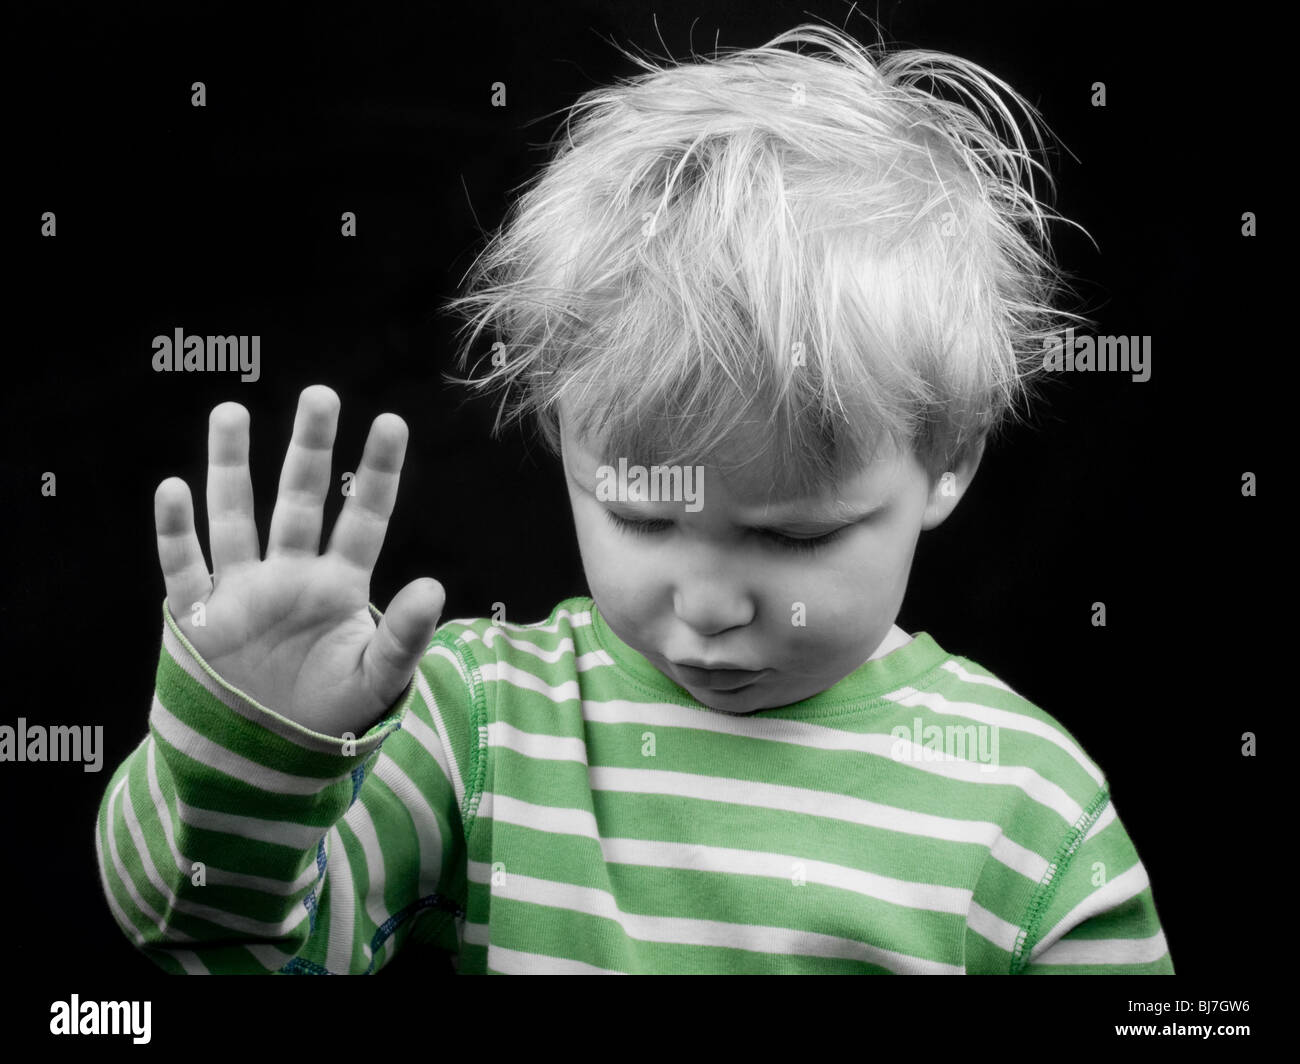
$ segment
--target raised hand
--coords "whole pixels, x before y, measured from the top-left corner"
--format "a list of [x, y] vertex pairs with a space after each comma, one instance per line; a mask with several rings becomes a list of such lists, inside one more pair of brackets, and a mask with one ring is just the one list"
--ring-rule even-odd
[[438, 623], [446, 598], [441, 584], [430, 578], [418, 579], [400, 589], [377, 627], [368, 609], [370, 580], [393, 509], [408, 437], [406, 423], [395, 414], [383, 413], [373, 421], [355, 481], [355, 494], [347, 497], [324, 553], [320, 553], [324, 504], [331, 485], [331, 461], [340, 405], [337, 393], [321, 384], [303, 390], [283, 467], [265, 558], [260, 553], [249, 464], [249, 412], [234, 401], [215, 406], [210, 415], [207, 493], [212, 576], [205, 563], [195, 526], [191, 492], [185, 481], [174, 477], [161, 482], [154, 497], [157, 544], [170, 609], [182, 631], [219, 676], [266, 707], [310, 729], [333, 736], [363, 734], [406, 687]]

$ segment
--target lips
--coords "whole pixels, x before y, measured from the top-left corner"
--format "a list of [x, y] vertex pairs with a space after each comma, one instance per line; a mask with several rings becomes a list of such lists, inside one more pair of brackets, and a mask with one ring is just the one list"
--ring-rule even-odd
[[719, 691], [735, 690], [749, 685], [768, 673], [767, 669], [755, 670], [724, 668], [703, 668], [674, 662], [672, 667], [694, 686], [705, 687]]

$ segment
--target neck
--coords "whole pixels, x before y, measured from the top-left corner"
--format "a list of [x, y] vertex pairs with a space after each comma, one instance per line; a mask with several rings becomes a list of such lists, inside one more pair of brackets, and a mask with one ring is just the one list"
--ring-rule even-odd
[[883, 657], [912, 641], [912, 637], [896, 625], [894, 625], [881, 643], [871, 655], [868, 660], [875, 660]]

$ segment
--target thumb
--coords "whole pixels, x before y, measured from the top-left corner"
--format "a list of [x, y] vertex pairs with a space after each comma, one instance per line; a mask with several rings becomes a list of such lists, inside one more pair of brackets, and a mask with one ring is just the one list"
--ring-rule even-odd
[[386, 706], [390, 705], [408, 684], [436, 628], [445, 604], [445, 590], [439, 582], [431, 578], [420, 578], [405, 586], [395, 595], [363, 653], [361, 669]]

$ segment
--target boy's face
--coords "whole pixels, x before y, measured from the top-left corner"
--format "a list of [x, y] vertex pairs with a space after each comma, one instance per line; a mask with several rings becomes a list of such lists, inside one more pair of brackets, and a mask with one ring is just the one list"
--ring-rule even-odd
[[[827, 689], [868, 660], [888, 636], [900, 609], [920, 531], [937, 526], [955, 506], [979, 463], [979, 453], [945, 490], [942, 480], [932, 485], [916, 455], [888, 449], [830, 496], [768, 499], [760, 470], [726, 477], [713, 466], [703, 468], [702, 507], [682, 501], [605, 501], [597, 496], [601, 465], [617, 467], [619, 460], [571, 433], [572, 419], [561, 416], [563, 460], [581, 554], [591, 594], [615, 634], [703, 704], [719, 711], [739, 714], [791, 704]], [[834, 538], [810, 551], [786, 540], [809, 540], [840, 530]], [[640, 530], [621, 527], [610, 515], [641, 524]], [[838, 516], [828, 508], [838, 504], [845, 512]], [[741, 445], [736, 454], [758, 453]]]

